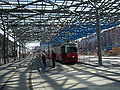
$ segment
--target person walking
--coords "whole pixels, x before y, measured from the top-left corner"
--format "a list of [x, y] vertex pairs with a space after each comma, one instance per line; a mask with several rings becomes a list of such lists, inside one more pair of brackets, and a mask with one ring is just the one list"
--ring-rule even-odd
[[41, 56], [43, 63], [44, 67], [46, 67], [46, 60], [45, 51], [43, 51]]
[[52, 49], [52, 56], [51, 54], [52, 58], [52, 68], [56, 67], [55, 66], [56, 55], [54, 51]]

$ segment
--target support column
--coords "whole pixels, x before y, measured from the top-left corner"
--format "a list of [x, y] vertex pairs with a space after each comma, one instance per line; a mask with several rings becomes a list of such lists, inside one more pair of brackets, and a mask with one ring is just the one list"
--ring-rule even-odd
[[97, 53], [98, 55], [98, 59], [99, 65], [102, 65], [102, 48], [101, 35], [100, 23], [100, 19], [99, 10], [100, 9], [96, 8], [96, 27], [97, 41], [98, 49]]
[[67, 40], [68, 38], [67, 43], [71, 42], [70, 41], [70, 32], [68, 32], [68, 36]]
[[[6, 46], [6, 58], [8, 64], [9, 62], [9, 38], [8, 33], [8, 29], [6, 27], [6, 33], [7, 31], [6, 36], [7, 34]], [[7, 27], [9, 23], [9, 15], [7, 15]]]
[[6, 28], [4, 23], [4, 19], [2, 15], [1, 14], [2, 25], [2, 29], [4, 33], [3, 38], [3, 47], [2, 45], [3, 51], [3, 58], [4, 64], [8, 63], [6, 61]]
[[6, 40], [5, 37], [6, 39], [6, 33], [4, 28], [4, 32], [3, 43], [3, 54], [4, 64], [8, 63], [6, 61], [6, 42], [5, 44]]
[[23, 58], [23, 45], [22, 43], [21, 50], [21, 58]]
[[16, 59], [16, 41], [14, 37], [14, 62]]
[[19, 59], [21, 59], [22, 49], [21, 43], [19, 46]]
[[8, 64], [9, 62], [9, 49], [8, 45], [9, 43], [9, 39], [8, 34], [7, 34], [6, 47], [6, 59]]
[[21, 55], [20, 57], [21, 52], [20, 49], [21, 51], [20, 47], [21, 48], [19, 43], [19, 61], [21, 59]]

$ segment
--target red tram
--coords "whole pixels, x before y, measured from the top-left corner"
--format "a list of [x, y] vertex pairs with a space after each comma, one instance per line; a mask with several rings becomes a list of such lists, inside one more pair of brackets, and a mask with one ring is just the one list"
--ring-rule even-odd
[[77, 63], [78, 62], [78, 58], [77, 45], [74, 43], [69, 43], [67, 44], [66, 44], [54, 47], [54, 48], [56, 55], [56, 60], [61, 62], [64, 63]]

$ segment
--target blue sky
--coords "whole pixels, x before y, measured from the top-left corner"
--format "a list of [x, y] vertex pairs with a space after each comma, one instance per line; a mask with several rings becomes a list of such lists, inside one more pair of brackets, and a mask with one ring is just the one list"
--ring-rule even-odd
[[40, 42], [30, 42], [32, 43], [27, 43], [26, 46], [27, 48], [31, 49], [37, 46], [40, 46]]

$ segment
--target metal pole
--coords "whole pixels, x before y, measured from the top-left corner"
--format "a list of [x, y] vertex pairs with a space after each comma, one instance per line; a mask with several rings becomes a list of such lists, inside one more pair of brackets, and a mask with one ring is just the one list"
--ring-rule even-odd
[[8, 45], [9, 43], [9, 39], [8, 34], [7, 34], [6, 47], [6, 54], [7, 58], [5, 59], [7, 59], [7, 63], [9, 63], [9, 49]]
[[19, 43], [19, 59], [21, 59], [21, 45]]
[[[7, 63], [9, 63], [9, 38], [8, 33], [6, 33], [7, 37], [6, 44], [6, 53], [7, 55], [6, 54], [7, 58]], [[7, 27], [9, 22], [8, 14], [7, 17]], [[8, 29], [5, 30], [8, 32]]]
[[49, 52], [49, 48], [50, 50], [49, 46], [49, 42], [48, 45], [48, 54]]
[[102, 65], [102, 48], [101, 35], [100, 23], [100, 19], [99, 10], [100, 9], [96, 8], [96, 20], [97, 24], [96, 22], [96, 27], [97, 41], [98, 49], [97, 53], [98, 55], [98, 59], [99, 65]]
[[6, 28], [5, 28], [3, 16], [1, 14], [1, 17], [3, 28], [2, 28], [4, 32], [3, 41], [3, 56], [4, 64], [8, 63], [6, 61]]
[[24, 52], [23, 43], [22, 45], [22, 58], [25, 58], [23, 56]]
[[68, 32], [68, 38], [67, 43], [71, 42], [70, 41], [70, 32]]
[[4, 64], [8, 63], [6, 61], [6, 51], [5, 53], [6, 49], [6, 43], [5, 45], [6, 39], [5, 40], [6, 35], [5, 28], [4, 30], [4, 34], [3, 41], [3, 51], [4, 53], [3, 54]]
[[14, 38], [14, 62], [16, 59], [16, 42]]
[[25, 58], [26, 50], [23, 44], [23, 49], [24, 53], [23, 54], [23, 58]]

